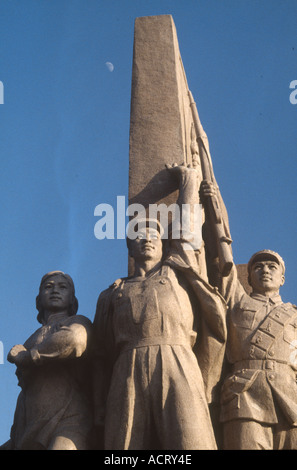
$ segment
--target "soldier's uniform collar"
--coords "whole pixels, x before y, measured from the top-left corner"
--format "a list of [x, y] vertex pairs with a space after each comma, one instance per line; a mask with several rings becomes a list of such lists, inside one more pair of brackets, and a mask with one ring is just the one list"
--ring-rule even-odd
[[282, 303], [282, 301], [281, 297], [278, 293], [271, 295], [273, 296], [268, 297], [264, 295], [257, 293], [251, 293], [250, 296], [254, 299], [260, 301], [264, 303], [270, 302], [271, 304], [275, 304]]

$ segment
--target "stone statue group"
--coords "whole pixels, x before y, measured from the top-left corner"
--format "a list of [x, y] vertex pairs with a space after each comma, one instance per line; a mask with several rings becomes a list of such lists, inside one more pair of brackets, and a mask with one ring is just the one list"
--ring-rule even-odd
[[[59, 271], [50, 272], [42, 278], [36, 302], [40, 327], [21, 345], [13, 346], [8, 355], [8, 360], [15, 365], [20, 388], [10, 438], [1, 449], [84, 450], [88, 449], [129, 450], [161, 449], [165, 450], [268, 449], [297, 449], [297, 363], [296, 356], [297, 307], [283, 302], [278, 291], [284, 282], [285, 266], [281, 257], [273, 251], [263, 250], [253, 255], [248, 264], [249, 283], [252, 290], [249, 295], [239, 281], [235, 264], [217, 286], [211, 285], [201, 269], [194, 250], [186, 249], [187, 239], [162, 240], [157, 220], [141, 219], [139, 223], [137, 239], [127, 241], [129, 253], [134, 260], [134, 276], [120, 279], [99, 295], [94, 321], [77, 314], [78, 306], [73, 282], [70, 276]], [[218, 188], [204, 180], [199, 187], [196, 170], [183, 165], [173, 165], [167, 170], [179, 183], [179, 204], [191, 204], [198, 193], [202, 202], [210, 195], [218, 198]], [[214, 416], [211, 409], [219, 410]]]

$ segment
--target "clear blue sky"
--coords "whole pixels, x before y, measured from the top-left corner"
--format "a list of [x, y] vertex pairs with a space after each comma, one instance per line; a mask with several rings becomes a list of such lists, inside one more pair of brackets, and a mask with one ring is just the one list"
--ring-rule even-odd
[[[97, 240], [94, 235], [94, 208], [101, 203], [115, 204], [118, 195], [128, 196], [129, 124], [134, 21], [137, 16], [172, 14], [176, 26], [181, 53], [189, 85], [197, 104], [201, 120], [209, 138], [215, 173], [229, 212], [235, 262], [246, 263], [252, 253], [265, 247], [278, 251], [286, 261], [286, 283], [281, 292], [284, 300], [297, 304], [296, 283], [297, 253], [295, 247], [297, 228], [296, 206], [297, 134], [297, 106], [290, 103], [290, 82], [297, 79], [297, 0], [78, 0], [0, 0], [0, 79], [4, 86], [4, 104], [0, 105], [1, 205], [1, 294], [0, 339], [4, 346], [4, 364], [0, 364], [0, 444], [8, 439], [19, 389], [14, 366], [6, 362], [6, 355], [13, 344], [22, 343], [37, 327], [35, 300], [42, 274], [59, 268], [74, 277], [80, 312], [93, 320], [98, 294], [117, 278], [127, 274], [127, 252], [124, 240]], [[107, 69], [106, 62], [114, 64], [114, 71]]]

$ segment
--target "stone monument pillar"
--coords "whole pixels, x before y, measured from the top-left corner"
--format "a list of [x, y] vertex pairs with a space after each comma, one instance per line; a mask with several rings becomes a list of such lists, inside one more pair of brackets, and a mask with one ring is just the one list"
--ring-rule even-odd
[[171, 15], [161, 15], [136, 18], [135, 23], [131, 96], [130, 137], [129, 162], [129, 204], [140, 203], [147, 209], [149, 204], [160, 204], [164, 203], [168, 206], [176, 202], [177, 194], [176, 188], [165, 167], [166, 164], [181, 163], [196, 164], [200, 161], [197, 157], [197, 146], [190, 103], [188, 86], [179, 48], [175, 26]]
[[[137, 17], [135, 21], [132, 79], [130, 126], [129, 171], [129, 204], [140, 203], [147, 209], [149, 204], [160, 204], [164, 203], [168, 206], [176, 201], [176, 189], [165, 168], [166, 164], [180, 163], [185, 162], [194, 166], [199, 170], [199, 178], [203, 179], [200, 163], [199, 150], [197, 144], [197, 133], [195, 129], [187, 79], [181, 58], [175, 25], [171, 15]], [[239, 277], [247, 291], [250, 290], [247, 280], [246, 265], [239, 265], [238, 269]], [[201, 270], [206, 271], [206, 264], [204, 246], [197, 255]], [[129, 259], [129, 274], [133, 271], [132, 263]], [[202, 224], [204, 220], [204, 210], [202, 210]]]
[[145, 205], [157, 201], [164, 201], [168, 203], [175, 200], [173, 193], [174, 189], [165, 170], [165, 163], [175, 162], [182, 163], [183, 159], [189, 163], [192, 161], [191, 146], [191, 126], [192, 120], [188, 94], [188, 87], [179, 49], [175, 26], [172, 18], [170, 15], [142, 17], [136, 19], [135, 25], [131, 103], [130, 142], [129, 203], [138, 202]]

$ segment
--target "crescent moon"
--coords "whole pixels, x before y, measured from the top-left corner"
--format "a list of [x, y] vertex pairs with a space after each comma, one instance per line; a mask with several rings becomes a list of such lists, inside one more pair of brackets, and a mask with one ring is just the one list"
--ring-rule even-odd
[[109, 71], [112, 72], [114, 69], [114, 65], [110, 62], [106, 62], [106, 64], [105, 64]]

